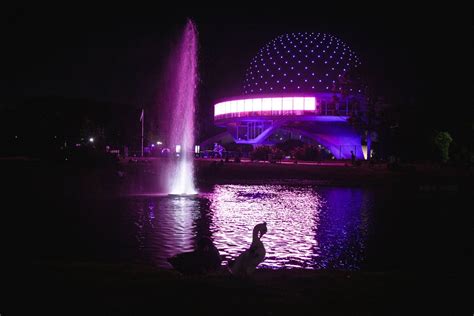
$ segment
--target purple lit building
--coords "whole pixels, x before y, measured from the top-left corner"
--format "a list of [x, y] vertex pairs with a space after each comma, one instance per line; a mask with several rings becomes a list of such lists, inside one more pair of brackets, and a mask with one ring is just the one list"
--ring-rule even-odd
[[365, 107], [365, 99], [362, 93], [362, 87], [349, 77], [361, 66], [359, 59], [352, 49], [339, 39], [328, 34], [304, 32], [281, 35], [265, 45], [251, 61], [245, 75], [242, 95], [221, 100], [214, 105], [214, 121], [217, 126], [224, 127], [228, 130], [208, 141], [214, 142], [232, 138], [237, 144], [272, 145], [291, 139], [299, 139], [306, 143], [321, 145], [331, 152], [336, 159], [349, 159], [353, 150], [358, 159], [364, 159], [365, 155], [362, 150], [361, 136], [347, 121], [351, 114], [361, 114]]

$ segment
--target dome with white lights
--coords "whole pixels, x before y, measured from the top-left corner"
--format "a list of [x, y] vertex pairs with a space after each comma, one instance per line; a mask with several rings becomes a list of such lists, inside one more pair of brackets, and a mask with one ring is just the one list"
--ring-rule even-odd
[[358, 57], [350, 47], [337, 37], [328, 34], [303, 32], [287, 34], [279, 36], [265, 45], [251, 61], [250, 65], [246, 71], [243, 89], [244, 94], [249, 95], [253, 94], [294, 93], [335, 92], [341, 89], [339, 84], [346, 75], [357, 68], [361, 63]]
[[272, 146], [292, 139], [319, 146], [332, 154], [334, 159], [350, 159], [355, 155], [357, 159], [365, 159], [360, 134], [347, 120], [353, 114], [361, 115], [366, 110], [366, 100], [363, 92], [365, 86], [359, 69], [361, 64], [358, 56], [348, 45], [338, 38], [329, 34], [303, 32], [305, 33], [291, 33], [279, 36], [263, 46], [252, 60], [246, 71], [242, 95], [225, 97], [214, 104], [214, 121], [217, 126], [224, 127], [228, 130], [209, 139], [209, 144], [221, 141], [255, 146], [268, 145]]

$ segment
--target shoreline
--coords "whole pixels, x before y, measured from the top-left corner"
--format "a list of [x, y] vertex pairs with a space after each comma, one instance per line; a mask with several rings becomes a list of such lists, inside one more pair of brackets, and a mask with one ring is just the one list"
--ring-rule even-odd
[[[444, 168], [416, 165], [395, 171], [387, 170], [386, 165], [367, 165], [353, 166], [342, 163], [320, 164], [308, 163], [302, 164], [257, 162], [227, 163], [216, 160], [195, 160], [195, 182], [198, 187], [208, 188], [215, 184], [266, 185], [302, 185], [328, 187], [340, 187], [378, 189], [419, 194], [439, 194], [450, 197], [469, 195], [471, 191], [472, 171], [448, 167]], [[162, 166], [168, 161], [160, 159], [144, 159], [133, 162], [122, 160], [117, 163], [103, 164], [64, 163], [59, 164], [48, 161], [38, 161], [12, 160], [0, 162], [0, 169], [10, 185], [5, 188], [7, 197], [21, 196], [25, 194], [38, 197], [42, 200], [62, 198], [80, 199], [113, 197], [138, 192], [132, 186], [137, 183], [143, 183], [153, 192], [160, 192], [160, 183], [154, 179], [159, 179]]]
[[[283, 269], [278, 270], [258, 269], [249, 277], [237, 277], [227, 274], [216, 274], [200, 276], [184, 276], [173, 270], [161, 269], [139, 264], [116, 264], [89, 262], [44, 262], [32, 264], [25, 278], [7, 296], [12, 296], [7, 305], [26, 300], [31, 304], [16, 306], [17, 310], [33, 308], [36, 312], [87, 314], [115, 313], [170, 312], [179, 314], [191, 312], [208, 315], [288, 315], [304, 313], [310, 310], [317, 314], [344, 315], [356, 313], [366, 315], [398, 314], [420, 308], [425, 312], [457, 307], [455, 294], [458, 290], [459, 275], [440, 270], [433, 278], [433, 271], [346, 271]], [[181, 303], [175, 303], [178, 297]]]
[[[353, 166], [346, 162], [324, 162], [320, 163], [300, 162], [296, 164], [287, 162], [281, 163], [257, 162], [244, 161], [240, 163], [230, 162], [221, 162], [217, 159], [195, 159], [195, 178], [197, 182], [205, 185], [214, 184], [249, 184], [262, 185], [267, 184], [300, 185], [336, 186], [351, 187], [404, 187], [414, 190], [448, 192], [458, 191], [468, 187], [468, 184], [472, 178], [472, 171], [468, 171], [449, 167], [443, 168], [418, 164], [404, 165], [398, 170], [389, 170], [385, 164], [370, 165], [366, 163], [357, 166]], [[151, 166], [156, 166], [160, 164], [161, 159], [144, 159], [131, 164], [128, 160], [122, 160], [119, 165], [126, 171], [133, 173]]]

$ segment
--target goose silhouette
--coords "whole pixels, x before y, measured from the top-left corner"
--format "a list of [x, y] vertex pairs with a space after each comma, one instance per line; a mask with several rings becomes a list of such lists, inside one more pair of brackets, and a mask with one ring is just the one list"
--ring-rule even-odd
[[174, 269], [184, 274], [204, 274], [217, 271], [221, 265], [221, 258], [218, 250], [213, 243], [211, 239], [207, 237], [203, 237], [198, 241], [196, 250], [191, 252], [186, 252], [178, 254], [168, 259], [168, 262], [172, 265]]
[[265, 247], [260, 239], [267, 231], [266, 221], [255, 226], [253, 230], [253, 235], [252, 242], [251, 246], [237, 257], [233, 262], [229, 263], [229, 269], [232, 274], [239, 275], [249, 275], [254, 272], [254, 271], [259, 264], [264, 261], [266, 253]]

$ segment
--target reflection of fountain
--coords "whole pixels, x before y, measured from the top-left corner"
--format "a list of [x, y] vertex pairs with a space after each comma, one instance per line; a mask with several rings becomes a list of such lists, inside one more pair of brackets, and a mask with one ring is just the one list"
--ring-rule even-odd
[[167, 192], [171, 194], [182, 195], [197, 194], [194, 184], [194, 173], [193, 158], [190, 154], [194, 145], [194, 133], [195, 129], [194, 125], [195, 105], [197, 74], [197, 32], [194, 23], [189, 20], [186, 25], [183, 35], [175, 53], [171, 56], [170, 63], [170, 73], [168, 73], [167, 83], [169, 84], [168, 99], [170, 117], [169, 122], [169, 143], [172, 148], [178, 148], [176, 155], [178, 156], [176, 162], [169, 165], [166, 173], [167, 179]]
[[149, 197], [132, 201], [132, 206], [136, 211], [135, 215], [136, 237], [141, 254], [141, 259], [154, 264], [162, 268], [171, 268], [166, 259], [179, 253], [184, 252], [193, 251], [195, 242], [194, 223], [199, 219], [199, 200], [194, 198], [180, 197], [159, 196], [157, 197]]

